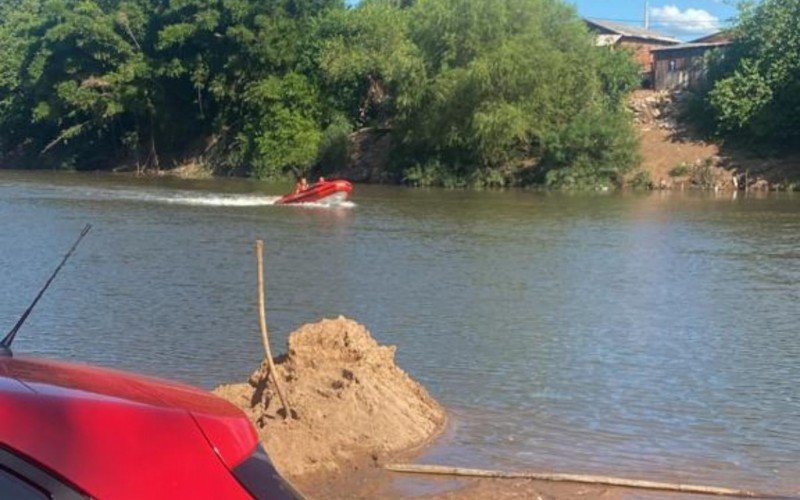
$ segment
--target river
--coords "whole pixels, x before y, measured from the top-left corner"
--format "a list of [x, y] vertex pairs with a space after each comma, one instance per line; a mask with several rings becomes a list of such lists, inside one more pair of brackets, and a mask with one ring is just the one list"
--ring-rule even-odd
[[275, 346], [283, 348], [287, 334], [302, 323], [342, 314], [363, 322], [380, 342], [398, 345], [397, 361], [451, 410], [453, 426], [422, 460], [459, 465], [599, 473], [790, 492], [800, 490], [800, 196], [686, 193], [602, 193], [476, 192], [356, 186], [353, 206], [335, 209], [271, 206], [270, 199], [288, 186], [269, 186], [245, 180], [186, 181], [86, 174], [0, 171], [0, 321], [10, 329], [86, 222], [95, 227], [19, 334], [15, 351], [140, 371], [211, 388], [221, 382], [245, 380], [262, 357], [256, 317], [254, 239], [265, 239], [268, 319]]

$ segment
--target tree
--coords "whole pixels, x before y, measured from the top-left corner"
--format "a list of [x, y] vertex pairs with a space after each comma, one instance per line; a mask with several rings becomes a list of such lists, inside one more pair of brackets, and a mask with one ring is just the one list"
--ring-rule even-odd
[[738, 38], [724, 63], [730, 70], [716, 81], [707, 97], [715, 116], [719, 133], [744, 138], [753, 141], [797, 146], [800, 139], [800, 26], [797, 21], [800, 16], [800, 0], [764, 0], [759, 3], [744, 4], [736, 31]]
[[318, 26], [317, 37], [322, 40], [319, 57], [319, 66], [328, 91], [337, 94], [337, 103], [348, 115], [355, 116], [362, 125], [371, 121], [386, 122], [396, 111], [394, 100], [399, 96], [405, 97], [412, 91], [409, 87], [420, 85], [419, 78], [425, 78], [419, 51], [409, 38], [408, 27], [410, 12], [390, 1], [369, 1], [350, 11], [339, 10], [322, 19]]
[[621, 106], [636, 79], [636, 67], [626, 54], [595, 47], [576, 11], [559, 0], [366, 0], [349, 9], [342, 0], [10, 0], [0, 5], [0, 152], [19, 164], [106, 169], [122, 162], [157, 169], [190, 156], [218, 170], [271, 178], [312, 169], [321, 162], [342, 163], [347, 156], [347, 135], [356, 127], [374, 127], [392, 134], [391, 170], [413, 183], [504, 185], [546, 181], [559, 185], [588, 186], [611, 183], [636, 162], [634, 136]]
[[302, 171], [307, 170], [316, 159], [322, 136], [319, 124], [319, 99], [315, 89], [304, 76], [296, 73], [290, 73], [282, 78], [269, 77], [254, 84], [247, 90], [246, 99], [252, 113], [244, 130], [245, 137], [253, 141], [253, 173], [260, 178], [270, 178], [279, 177], [287, 167]]
[[636, 163], [635, 141], [621, 139], [634, 137], [620, 105], [635, 80], [636, 69], [624, 55], [611, 55], [607, 50], [595, 47], [581, 20], [572, 9], [561, 2], [548, 0], [429, 0], [418, 2], [412, 9], [411, 37], [422, 52], [427, 72], [426, 85], [398, 113], [400, 131], [408, 154], [423, 165], [434, 157], [433, 166], [440, 170], [442, 166], [461, 183], [502, 184], [526, 182], [535, 170], [544, 171], [570, 167], [587, 169], [592, 184], [608, 184]]

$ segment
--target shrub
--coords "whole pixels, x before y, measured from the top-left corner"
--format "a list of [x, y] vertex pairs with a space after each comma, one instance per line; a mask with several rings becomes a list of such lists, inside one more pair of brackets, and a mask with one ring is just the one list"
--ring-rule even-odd
[[642, 170], [636, 173], [630, 180], [628, 184], [631, 188], [639, 190], [648, 189], [653, 189], [653, 183], [649, 172]]
[[717, 180], [714, 171], [712, 162], [707, 159], [699, 165], [693, 166], [691, 173], [691, 182], [695, 185], [705, 189], [709, 189], [715, 186]]
[[320, 172], [325, 173], [342, 169], [347, 165], [348, 159], [349, 136], [352, 131], [352, 126], [343, 115], [340, 114], [335, 116], [332, 122], [327, 126], [323, 132], [318, 154], [317, 161], [319, 165]]
[[760, 2], [743, 2], [739, 23], [735, 31], [738, 37], [733, 47], [712, 66], [711, 76], [712, 84], [706, 100], [716, 125], [716, 132], [724, 137], [730, 137], [753, 144], [772, 144], [796, 149], [800, 148], [800, 80], [800, 24], [796, 21], [800, 10], [800, 0], [764, 0]]
[[669, 171], [669, 175], [673, 177], [679, 177], [687, 175], [692, 171], [692, 166], [686, 162], [682, 162]]

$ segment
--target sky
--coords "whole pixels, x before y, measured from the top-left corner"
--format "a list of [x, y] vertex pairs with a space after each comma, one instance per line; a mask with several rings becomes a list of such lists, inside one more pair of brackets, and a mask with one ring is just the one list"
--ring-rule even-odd
[[[696, 38], [715, 32], [726, 26], [737, 11], [732, 1], [724, 0], [649, 0], [651, 29], [685, 40]], [[580, 14], [585, 17], [612, 20], [642, 26], [646, 0], [568, 0], [568, 2], [576, 5]]]
[[[651, 29], [685, 40], [689, 40], [713, 33], [726, 26], [738, 10], [734, 7], [736, 0], [649, 0], [651, 23]], [[611, 20], [642, 26], [645, 8], [645, 0], [564, 0], [577, 7], [581, 16], [600, 19]], [[350, 5], [355, 5], [360, 0], [345, 0]]]

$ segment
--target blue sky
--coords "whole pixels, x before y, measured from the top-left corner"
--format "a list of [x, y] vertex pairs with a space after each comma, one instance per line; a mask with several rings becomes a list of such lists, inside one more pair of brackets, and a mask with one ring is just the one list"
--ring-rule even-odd
[[[651, 28], [684, 39], [695, 38], [716, 31], [723, 26], [738, 12], [731, 1], [725, 0], [650, 0]], [[581, 15], [587, 17], [614, 20], [641, 25], [644, 14], [645, 0], [568, 0], [568, 2], [576, 5]]]
[[[738, 10], [734, 7], [736, 0], [650, 0], [651, 28], [684, 40], [696, 38], [716, 31], [725, 26]], [[582, 16], [587, 17], [619, 21], [642, 26], [645, 0], [564, 0], [576, 6]], [[349, 5], [356, 5], [360, 0], [346, 0]]]

